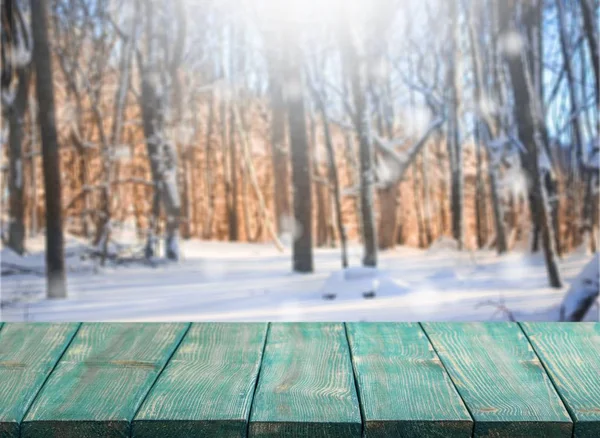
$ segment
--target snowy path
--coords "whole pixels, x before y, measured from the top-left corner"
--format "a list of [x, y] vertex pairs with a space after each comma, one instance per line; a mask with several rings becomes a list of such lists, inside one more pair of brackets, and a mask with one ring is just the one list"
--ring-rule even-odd
[[[485, 302], [502, 302], [520, 320], [555, 320], [558, 314], [556, 310], [570, 282], [590, 257], [578, 254], [566, 257], [560, 264], [566, 285], [561, 291], [546, 287], [545, 271], [541, 257], [514, 253], [500, 258], [490, 251], [463, 254], [443, 247], [426, 251], [403, 247], [381, 254], [380, 271], [376, 279], [356, 278], [345, 281], [340, 271], [338, 249], [318, 249], [315, 255], [316, 272], [310, 275], [290, 274], [290, 253], [280, 254], [271, 245], [190, 241], [183, 244], [184, 260], [177, 264], [168, 264], [154, 268], [140, 265], [108, 268], [97, 273], [81, 270], [80, 262], [70, 264], [76, 269], [68, 277], [69, 299], [60, 301], [43, 300], [44, 278], [22, 275], [2, 277], [2, 299], [6, 301], [29, 294], [28, 302], [16, 302], [2, 308], [0, 319], [6, 321], [270, 321], [389, 321], [474, 320], [507, 319], [506, 315]], [[351, 266], [360, 266], [360, 248], [354, 245], [351, 249]], [[377, 297], [368, 301], [362, 297], [365, 288], [377, 288]], [[28, 263], [40, 266], [44, 257], [39, 253], [28, 257]], [[330, 301], [321, 299], [324, 291], [337, 293], [337, 299]], [[595, 309], [588, 317], [598, 320]], [[353, 268], [353, 272], [362, 275], [361, 268]]]

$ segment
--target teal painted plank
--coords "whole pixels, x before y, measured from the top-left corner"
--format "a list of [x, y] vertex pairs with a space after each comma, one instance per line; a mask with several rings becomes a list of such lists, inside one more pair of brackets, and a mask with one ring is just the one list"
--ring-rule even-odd
[[267, 329], [267, 323], [250, 324], [230, 324], [200, 323], [192, 325], [186, 336], [162, 373], [134, 419], [133, 437], [158, 438], [216, 437], [229, 438], [246, 436], [251, 405], [263, 351]]
[[473, 422], [458, 393], [422, 329], [418, 323], [348, 323], [346, 325], [361, 404], [366, 438], [431, 438], [436, 437], [459, 438], [470, 438], [472, 434]]
[[189, 324], [178, 324], [93, 323], [83, 324], [67, 350], [35, 400], [22, 425], [22, 437], [57, 438], [96, 438], [127, 437], [130, 433], [130, 423], [147, 393], [188, 328]]
[[567, 438], [572, 436], [572, 422], [543, 367], [517, 323], [423, 323], [423, 327], [461, 395], [475, 422], [474, 437], [516, 438], [521, 437]]
[[574, 421], [574, 438], [600, 438], [600, 323], [521, 323], [523, 328], [538, 355], [555, 385]]
[[80, 324], [72, 323], [55, 324], [37, 323], [24, 324], [20, 323], [11, 323], [5, 325], [0, 331], [0, 437], [11, 438], [19, 437], [20, 423], [39, 390], [67, 347], [77, 330]]
[[330, 323], [297, 323], [291, 324], [275, 323], [270, 326], [251, 414], [250, 437], [338, 438], [360, 438], [362, 427], [358, 402], [347, 341], [343, 325]]

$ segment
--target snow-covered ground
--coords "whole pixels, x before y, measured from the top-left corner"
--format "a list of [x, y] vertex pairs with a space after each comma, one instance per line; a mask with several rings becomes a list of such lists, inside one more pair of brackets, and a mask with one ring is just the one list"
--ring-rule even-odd
[[[2, 249], [2, 267], [12, 263], [29, 267], [33, 273], [3, 276], [1, 286], [2, 305], [0, 319], [4, 321], [350, 321], [358, 321], [507, 320], [510, 312], [517, 320], [557, 320], [559, 305], [569, 284], [592, 256], [576, 253], [565, 257], [559, 265], [566, 285], [562, 290], [548, 288], [542, 256], [514, 253], [499, 258], [493, 251], [459, 252], [446, 242], [438, 243], [428, 250], [401, 247], [380, 254], [380, 268], [376, 271], [360, 268], [360, 245], [350, 246], [351, 269], [341, 272], [338, 249], [317, 249], [315, 253], [315, 274], [291, 274], [291, 253], [279, 253], [272, 245], [193, 241], [182, 242], [183, 260], [178, 263], [158, 263], [155, 267], [137, 264], [100, 268], [90, 261], [79, 261], [80, 242], [72, 238], [67, 241], [69, 299], [48, 301], [44, 299], [43, 242], [42, 238], [27, 242], [32, 255], [22, 258]], [[585, 319], [599, 320], [597, 304]], [[364, 299], [363, 292], [377, 295], [371, 299]], [[336, 295], [334, 299], [325, 300], [322, 295]]]

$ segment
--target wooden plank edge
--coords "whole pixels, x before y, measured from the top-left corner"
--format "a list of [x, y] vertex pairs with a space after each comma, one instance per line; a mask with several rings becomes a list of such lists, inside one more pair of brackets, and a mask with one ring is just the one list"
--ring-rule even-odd
[[441, 358], [435, 345], [432, 341], [429, 335], [422, 322], [417, 322], [420, 328], [424, 334], [428, 342], [431, 346], [435, 354], [438, 358], [442, 367], [442, 368], [448, 377], [458, 396], [462, 402], [470, 418], [470, 423], [471, 435], [475, 437], [475, 428], [476, 424], [474, 416], [469, 406], [464, 398], [460, 392], [453, 379], [444, 362]]
[[588, 435], [588, 429], [592, 429], [595, 431], [597, 427], [596, 422], [592, 421], [578, 421], [575, 413], [567, 402], [559, 389], [546, 364], [543, 359], [541, 354], [538, 353], [534, 342], [532, 342], [526, 330], [521, 322], [517, 322], [518, 325], [521, 331], [524, 335], [527, 341], [532, 348], [536, 356], [542, 365], [544, 371], [551, 383], [555, 391], [558, 395], [564, 407], [571, 419], [573, 427], [573, 436], [575, 437]]
[[344, 335], [345, 339], [350, 361], [352, 372], [352, 378], [357, 396], [359, 407], [359, 411], [361, 423], [361, 427], [360, 434], [365, 434], [366, 425], [365, 420], [366, 416], [364, 410], [362, 396], [358, 383], [357, 372], [352, 354], [352, 350], [349, 339], [347, 323], [343, 321]]
[[[63, 349], [49, 372], [30, 403], [27, 407], [22, 417], [19, 421], [17, 425], [17, 429], [18, 433], [15, 437], [23, 436], [23, 428], [24, 422], [23, 422], [40, 393], [60, 362], [68, 349], [77, 335], [83, 323], [79, 322], [78, 321], [77, 325], [70, 338], [65, 344]], [[0, 424], [0, 426], [0, 432], [2, 429]], [[1, 437], [5, 435], [0, 434]], [[9, 437], [12, 435], [8, 435]]]

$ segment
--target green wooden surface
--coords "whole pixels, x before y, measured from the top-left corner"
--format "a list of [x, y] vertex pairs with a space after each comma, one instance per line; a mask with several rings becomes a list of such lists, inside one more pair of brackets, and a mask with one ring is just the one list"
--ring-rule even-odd
[[337, 438], [361, 437], [364, 419], [364, 437], [469, 437], [471, 429], [475, 437], [570, 437], [583, 438], [600, 437], [600, 324], [517, 323], [381, 323], [211, 324], [139, 324], [0, 324], [0, 438], [25, 437], [95, 438], [128, 437], [245, 437], [247, 430], [252, 437]]
[[516, 438], [521, 437], [567, 438], [572, 436], [572, 421], [544, 369], [517, 323], [423, 323], [424, 328], [475, 421], [474, 437]]
[[22, 437], [57, 438], [125, 437], [130, 435], [130, 422], [158, 375], [186, 332], [190, 324], [130, 324], [93, 323], [83, 324], [29, 410], [21, 427]]
[[470, 416], [441, 362], [418, 323], [348, 323], [346, 325], [361, 404], [366, 438], [428, 438], [432, 437], [467, 438], [471, 437], [473, 424]]
[[521, 325], [555, 385], [574, 421], [574, 438], [600, 438], [600, 323], [522, 323]]
[[232, 438], [246, 436], [251, 404], [260, 365], [267, 329], [267, 323], [245, 324], [230, 323], [226, 324], [199, 323], [193, 325], [162, 373], [134, 419], [133, 437], [163, 438], [212, 437]]
[[274, 323], [270, 327], [253, 404], [249, 431], [251, 437], [338, 438], [360, 438], [362, 427], [360, 413], [347, 341], [343, 324], [325, 323], [292, 324]]
[[46, 324], [42, 323], [32, 324], [10, 323], [0, 329], [0, 437], [11, 438], [19, 437], [20, 423], [39, 390], [67, 347], [80, 324]]

